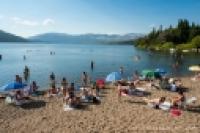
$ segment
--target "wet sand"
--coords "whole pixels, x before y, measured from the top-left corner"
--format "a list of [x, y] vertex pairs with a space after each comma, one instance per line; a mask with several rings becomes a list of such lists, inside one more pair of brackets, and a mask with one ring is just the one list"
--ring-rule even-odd
[[[200, 107], [195, 110], [191, 111], [183, 111], [183, 114], [180, 116], [175, 118], [170, 115], [170, 113], [165, 111], [152, 109], [148, 107], [142, 102], [142, 97], [137, 97], [129, 98], [123, 97], [120, 101], [118, 98], [117, 91], [114, 89], [105, 89], [101, 96], [102, 100], [100, 105], [85, 105], [82, 109], [78, 110], [70, 111], [63, 111], [63, 105], [62, 98], [45, 98], [43, 97], [35, 98], [38, 102], [33, 103], [22, 108], [9, 105], [5, 105], [4, 101], [0, 99], [0, 133], [21, 133], [25, 132], [38, 133], [88, 133], [86, 132], [93, 133], [98, 133], [106, 132], [104, 133], [125, 132], [167, 132], [182, 133], [186, 132], [199, 133], [200, 129]], [[190, 89], [185, 95], [189, 97], [194, 96], [198, 99], [195, 105], [200, 105], [200, 82], [194, 82], [187, 78], [182, 78], [183, 85]], [[172, 97], [176, 95], [176, 93], [160, 90], [152, 89], [148, 89], [152, 94], [146, 98], [153, 98], [163, 96]]]

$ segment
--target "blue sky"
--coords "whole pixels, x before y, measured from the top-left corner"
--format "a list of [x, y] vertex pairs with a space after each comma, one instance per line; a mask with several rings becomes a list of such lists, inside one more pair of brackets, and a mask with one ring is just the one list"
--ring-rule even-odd
[[154, 27], [158, 27], [161, 23], [164, 27], [168, 27], [170, 24], [175, 25], [180, 18], [185, 18], [189, 20], [200, 24], [200, 0], [0, 0], [0, 29], [25, 37], [40, 33], [51, 32], [62, 32], [71, 34], [94, 33], [122, 34], [127, 33], [147, 33]]

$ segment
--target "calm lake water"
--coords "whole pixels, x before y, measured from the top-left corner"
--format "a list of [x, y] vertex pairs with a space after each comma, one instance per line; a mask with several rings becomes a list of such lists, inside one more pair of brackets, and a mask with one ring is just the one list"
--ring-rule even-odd
[[[0, 63], [0, 86], [5, 84], [14, 80], [16, 74], [23, 75], [23, 70], [25, 65], [29, 66], [31, 74], [30, 80], [36, 80], [41, 88], [47, 87], [49, 83], [49, 73], [54, 72], [59, 83], [63, 76], [67, 78], [69, 81], [77, 83], [80, 81], [80, 76], [83, 71], [88, 72], [90, 76], [94, 79], [99, 78], [105, 78], [106, 75], [113, 71], [119, 71], [120, 66], [124, 66], [124, 77], [130, 77], [135, 70], [162, 68], [166, 69], [170, 74], [178, 75], [182, 75], [191, 74], [188, 70], [188, 66], [192, 64], [200, 64], [200, 55], [188, 54], [184, 54], [183, 63], [177, 71], [172, 68], [173, 61], [174, 62], [172, 57], [170, 54], [160, 53], [151, 53], [147, 51], [139, 50], [135, 48], [131, 45], [118, 45], [90, 44], [44, 44], [22, 43], [0, 43], [0, 54], [4, 55]], [[95, 63], [95, 67], [93, 71], [90, 68], [90, 62], [92, 59]], [[55, 55], [50, 55], [50, 51], [55, 51]], [[140, 56], [140, 60], [135, 60], [135, 56]], [[26, 55], [26, 60], [23, 59], [23, 55]]]

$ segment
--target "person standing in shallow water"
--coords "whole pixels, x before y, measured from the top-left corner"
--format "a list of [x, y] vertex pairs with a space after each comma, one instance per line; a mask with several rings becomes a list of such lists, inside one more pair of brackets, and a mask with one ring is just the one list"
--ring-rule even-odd
[[82, 86], [87, 86], [88, 80], [88, 76], [86, 72], [83, 72], [81, 78]]
[[24, 60], [26, 60], [26, 56], [24, 54], [23, 59]]
[[91, 61], [91, 70], [95, 69], [94, 68], [94, 61]]
[[55, 79], [55, 74], [52, 72], [49, 77], [50, 79], [50, 88], [52, 88], [56, 86]]
[[124, 69], [121, 65], [120, 70], [120, 74], [123, 75], [124, 71]]
[[28, 67], [29, 66], [25, 66], [24, 71], [24, 78], [26, 82], [27, 82], [30, 75], [30, 71]]

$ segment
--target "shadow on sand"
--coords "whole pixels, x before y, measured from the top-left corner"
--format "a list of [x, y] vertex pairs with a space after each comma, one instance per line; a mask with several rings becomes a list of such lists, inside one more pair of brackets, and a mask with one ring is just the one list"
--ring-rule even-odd
[[46, 106], [46, 102], [42, 100], [37, 100], [35, 101], [35, 100], [28, 103], [26, 103], [20, 106], [21, 108], [26, 109], [32, 109], [41, 108], [45, 106]]
[[88, 105], [86, 104], [81, 104], [75, 107], [77, 108], [74, 109], [79, 110], [85, 110], [85, 111], [89, 110], [88, 107]]
[[143, 101], [137, 101], [129, 100], [124, 101], [127, 102], [131, 104], [146, 105], [147, 104]]
[[188, 108], [190, 109], [187, 109], [188, 112], [195, 113], [200, 113], [200, 105], [196, 106], [195, 106]]

